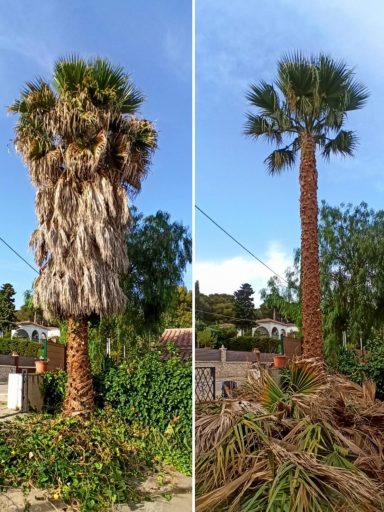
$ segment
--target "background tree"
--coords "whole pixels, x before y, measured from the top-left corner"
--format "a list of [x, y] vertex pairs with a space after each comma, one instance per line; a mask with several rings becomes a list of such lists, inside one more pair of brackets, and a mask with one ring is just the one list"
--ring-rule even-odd
[[42, 324], [46, 323], [44, 317], [43, 312], [41, 308], [35, 306], [33, 302], [33, 289], [24, 291], [24, 304], [20, 308], [20, 309], [16, 311], [16, 317], [18, 321], [30, 321]]
[[356, 135], [351, 131], [343, 130], [348, 112], [361, 108], [368, 97], [367, 89], [355, 80], [353, 70], [348, 68], [342, 61], [338, 62], [325, 55], [314, 58], [307, 58], [298, 53], [284, 57], [278, 64], [277, 78], [274, 84], [263, 83], [251, 85], [247, 98], [252, 106], [258, 110], [258, 114], [248, 113], [245, 134], [256, 139], [263, 137], [278, 147], [264, 160], [271, 175], [279, 174], [285, 168], [294, 166], [298, 154], [300, 154], [299, 180], [300, 184], [301, 251], [302, 327], [304, 339], [303, 348], [305, 357], [323, 357], [323, 348], [318, 241], [317, 171], [316, 158], [317, 150], [327, 161], [332, 154], [352, 155], [357, 143]]
[[365, 341], [370, 337], [374, 328], [379, 329], [384, 325], [384, 211], [374, 212], [365, 202], [355, 207], [350, 204], [332, 207], [323, 202], [320, 212], [319, 237], [322, 293], [322, 306], [324, 314], [324, 332], [327, 350], [330, 355], [342, 342], [342, 331], [346, 332], [349, 341], [359, 346], [360, 333]]
[[41, 78], [27, 83], [19, 98], [8, 110], [18, 114], [15, 144], [28, 167], [32, 182], [37, 187], [36, 208], [39, 226], [32, 236], [31, 241], [40, 274], [35, 283], [34, 301], [49, 318], [68, 318], [67, 349], [67, 366], [68, 374], [64, 413], [68, 415], [84, 415], [93, 410], [93, 393], [87, 346], [88, 330], [88, 316], [94, 313], [106, 316], [125, 310], [126, 298], [119, 282], [120, 275], [128, 269], [126, 236], [129, 217], [126, 192], [138, 192], [156, 146], [156, 132], [150, 122], [135, 117], [144, 98], [121, 67], [114, 67], [107, 60], [95, 59], [87, 62], [77, 57], [59, 60], [55, 65], [51, 84]]
[[0, 329], [3, 333], [8, 332], [13, 328], [13, 323], [16, 319], [15, 312], [16, 310], [15, 305], [15, 301], [14, 297], [16, 293], [11, 283], [6, 283], [1, 286], [0, 291]]
[[282, 284], [280, 280], [275, 276], [270, 278], [265, 289], [260, 290], [260, 297], [263, 302], [259, 310], [262, 313], [273, 310], [277, 311], [277, 317], [284, 321], [288, 321], [292, 322], [300, 329], [302, 324], [301, 320], [300, 283], [300, 251], [296, 251], [294, 261], [293, 269], [289, 268], [285, 270], [285, 277], [288, 284]]
[[232, 321], [235, 315], [234, 304], [234, 299], [233, 295], [222, 293], [217, 293], [206, 295], [199, 292], [199, 308], [197, 308], [197, 319], [207, 324], [214, 323], [227, 323]]
[[175, 291], [173, 303], [170, 306], [170, 311], [165, 315], [164, 326], [166, 328], [192, 328], [192, 291], [182, 286], [178, 286]]
[[234, 292], [234, 306], [235, 316], [238, 320], [234, 320], [235, 325], [239, 328], [246, 331], [250, 330], [251, 327], [255, 325], [254, 318], [255, 320], [255, 314], [254, 297], [253, 299], [254, 292], [251, 285], [247, 283], [243, 283], [238, 290]]
[[178, 222], [172, 222], [169, 213], [161, 211], [145, 217], [135, 209], [132, 209], [132, 222], [128, 240], [130, 260], [128, 271], [122, 279], [122, 287], [128, 299], [127, 307], [124, 314], [127, 323], [131, 325], [138, 334], [159, 333], [164, 327], [162, 320], [164, 315], [172, 310], [178, 293], [177, 288], [183, 284], [183, 277], [188, 263], [191, 263], [192, 255], [192, 242], [187, 228]]
[[127, 244], [130, 260], [128, 273], [122, 277], [122, 286], [127, 297], [127, 306], [122, 313], [100, 319], [96, 314], [91, 317], [91, 340], [90, 345], [92, 366], [96, 372], [100, 370], [106, 355], [106, 343], [108, 338], [112, 357], [119, 358], [126, 352], [133, 351], [142, 346], [149, 347], [150, 343], [158, 341], [160, 333], [167, 327], [192, 327], [192, 293], [181, 286], [187, 264], [191, 262], [191, 239], [187, 228], [176, 222], [172, 222], [169, 213], [160, 211], [153, 215], [145, 216], [132, 207], [131, 212], [131, 229], [127, 239]]

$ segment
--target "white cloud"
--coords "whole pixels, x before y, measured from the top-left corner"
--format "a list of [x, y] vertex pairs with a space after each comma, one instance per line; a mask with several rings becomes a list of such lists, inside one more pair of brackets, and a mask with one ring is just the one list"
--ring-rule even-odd
[[[259, 291], [266, 286], [269, 278], [274, 274], [260, 263], [254, 259], [242, 256], [238, 256], [227, 260], [205, 261], [197, 261], [195, 265], [194, 274], [195, 279], [199, 281], [200, 291], [205, 294], [216, 293], [226, 293], [231, 294], [240, 287], [240, 285], [247, 282], [252, 285], [255, 292], [255, 303], [257, 306], [260, 302]], [[269, 246], [263, 261], [276, 272], [280, 275], [284, 277], [284, 272], [287, 267], [292, 266], [293, 258], [276, 242], [271, 242]]]

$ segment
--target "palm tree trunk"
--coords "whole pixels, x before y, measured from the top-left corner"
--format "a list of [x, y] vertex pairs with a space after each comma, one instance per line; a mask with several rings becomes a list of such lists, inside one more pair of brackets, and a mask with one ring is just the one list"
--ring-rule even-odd
[[302, 304], [303, 357], [317, 357], [323, 359], [322, 317], [321, 310], [320, 277], [318, 247], [318, 215], [317, 192], [317, 172], [315, 154], [315, 144], [312, 136], [305, 132], [301, 137], [300, 187], [301, 246], [301, 282]]
[[66, 353], [67, 367], [67, 384], [63, 411], [65, 416], [87, 416], [94, 410], [94, 399], [92, 379], [90, 368], [88, 352], [88, 324], [86, 318], [76, 319], [70, 318], [68, 324]]

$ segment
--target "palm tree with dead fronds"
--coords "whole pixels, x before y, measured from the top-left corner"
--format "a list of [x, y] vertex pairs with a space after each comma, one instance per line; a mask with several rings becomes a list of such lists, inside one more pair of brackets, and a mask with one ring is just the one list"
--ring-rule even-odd
[[317, 168], [316, 159], [317, 152], [327, 160], [334, 155], [352, 156], [358, 142], [355, 133], [344, 129], [348, 113], [361, 108], [368, 98], [368, 91], [355, 79], [353, 70], [347, 67], [344, 62], [338, 62], [325, 55], [314, 58], [307, 58], [299, 53], [284, 57], [278, 64], [278, 73], [276, 81], [272, 85], [263, 81], [259, 84], [253, 84], [247, 96], [251, 106], [257, 108], [257, 113], [248, 113], [245, 134], [255, 139], [262, 138], [275, 145], [276, 149], [264, 160], [270, 175], [277, 175], [287, 168], [293, 167], [299, 154], [300, 158], [299, 178], [300, 186], [301, 251], [302, 327], [304, 341], [303, 345], [304, 357], [323, 357], [323, 349], [318, 240]]
[[67, 352], [68, 379], [64, 409], [66, 415], [85, 415], [93, 410], [93, 389], [87, 349], [88, 326], [87, 317], [93, 313], [104, 316], [123, 311], [127, 301], [120, 287], [119, 278], [128, 266], [126, 237], [129, 218], [127, 192], [135, 193], [140, 190], [142, 180], [146, 175], [152, 154], [156, 147], [157, 134], [151, 122], [136, 116], [144, 98], [121, 67], [112, 66], [107, 60], [97, 58], [87, 62], [75, 56], [60, 60], [56, 63], [51, 83], [40, 78], [32, 82], [27, 82], [19, 98], [8, 109], [18, 114], [16, 129], [15, 145], [28, 167], [32, 182], [36, 188], [36, 209], [39, 226], [32, 235], [31, 242], [40, 274], [35, 283], [34, 301], [48, 317], [68, 319]]

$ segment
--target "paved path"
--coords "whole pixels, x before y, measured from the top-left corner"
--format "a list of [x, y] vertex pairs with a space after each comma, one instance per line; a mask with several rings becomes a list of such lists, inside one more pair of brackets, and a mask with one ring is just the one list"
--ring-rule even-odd
[[7, 396], [8, 388], [8, 384], [4, 383], [0, 383], [0, 404], [3, 403], [7, 403]]
[[[156, 475], [148, 479], [142, 486], [142, 490], [147, 492], [152, 497], [153, 501], [136, 504], [129, 504], [117, 505], [114, 510], [117, 512], [192, 512], [192, 496], [191, 491], [192, 479], [188, 477], [174, 473], [165, 484], [160, 487], [154, 483], [156, 479]], [[45, 512], [58, 511], [75, 512], [75, 509], [67, 505], [61, 501], [52, 501], [48, 499], [46, 491], [33, 490], [26, 496], [18, 489], [11, 489], [6, 492], [0, 494], [0, 512], [11, 512]], [[169, 502], [158, 493], [167, 494], [172, 496]]]

